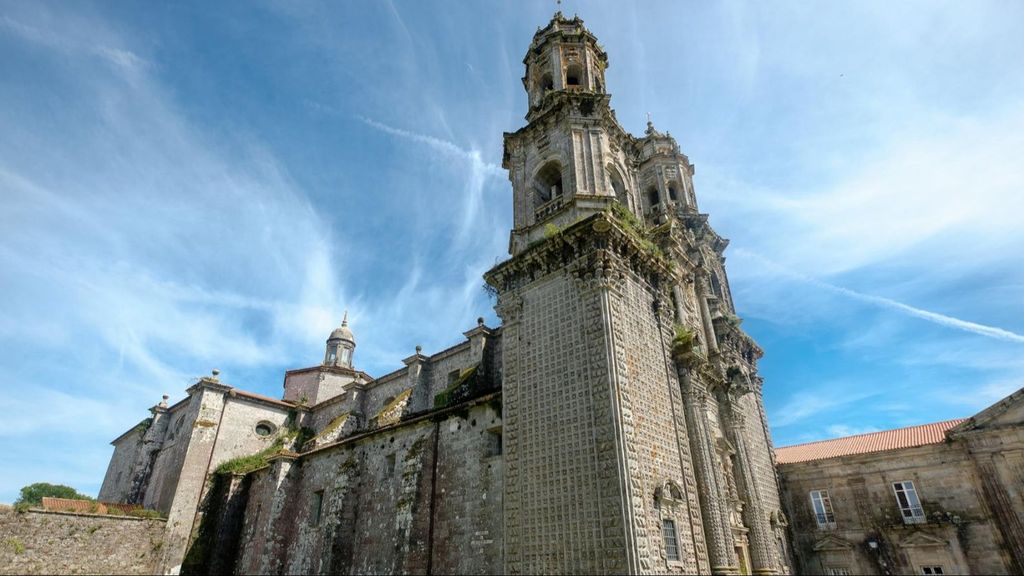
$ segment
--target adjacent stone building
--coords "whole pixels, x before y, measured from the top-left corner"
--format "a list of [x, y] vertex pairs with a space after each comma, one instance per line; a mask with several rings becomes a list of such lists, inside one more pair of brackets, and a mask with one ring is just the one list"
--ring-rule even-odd
[[781, 448], [776, 451], [786, 510], [790, 518], [798, 572], [808, 574], [1020, 574], [1024, 565], [1024, 388], [973, 417]]
[[503, 325], [496, 329], [479, 323], [454, 347], [428, 356], [417, 349], [396, 372], [375, 378], [354, 368], [355, 337], [346, 322], [329, 337], [322, 365], [285, 373], [282, 401], [228, 387], [215, 374], [192, 385], [185, 401], [151, 408], [153, 416], [118, 438], [100, 498], [138, 503], [169, 513], [162, 569], [197, 573], [595, 573], [774, 574], [790, 572], [787, 537], [757, 368], [762, 351], [739, 327], [724, 267], [725, 241], [698, 210], [693, 182], [694, 168], [673, 138], [650, 125], [640, 138], [627, 133], [615, 118], [604, 78], [609, 58], [580, 19], [557, 15], [535, 35], [525, 55], [526, 126], [505, 136], [504, 166], [510, 174], [514, 218], [507, 259], [485, 274]]

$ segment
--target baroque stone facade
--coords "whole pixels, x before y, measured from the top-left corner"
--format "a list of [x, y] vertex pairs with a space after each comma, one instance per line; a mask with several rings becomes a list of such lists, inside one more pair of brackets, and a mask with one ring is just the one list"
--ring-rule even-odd
[[790, 516], [799, 573], [813, 574], [1021, 574], [1024, 558], [1024, 388], [971, 418], [778, 449], [785, 506]]
[[322, 365], [286, 373], [282, 401], [228, 387], [215, 374], [194, 384], [183, 402], [153, 407], [153, 417], [118, 438], [100, 498], [139, 503], [169, 513], [162, 569], [170, 572], [309, 573], [595, 573], [774, 574], [789, 572], [787, 537], [757, 369], [761, 350], [738, 326], [722, 255], [727, 245], [697, 208], [692, 165], [672, 137], [649, 124], [643, 137], [630, 136], [616, 120], [605, 85], [606, 54], [580, 19], [558, 15], [536, 33], [524, 59], [529, 106], [526, 127], [505, 135], [504, 165], [511, 179], [514, 217], [508, 259], [486, 273], [503, 326], [494, 330], [479, 322], [459, 345], [427, 357], [418, 348], [399, 371], [375, 379], [353, 367], [356, 341], [346, 322], [330, 336]]

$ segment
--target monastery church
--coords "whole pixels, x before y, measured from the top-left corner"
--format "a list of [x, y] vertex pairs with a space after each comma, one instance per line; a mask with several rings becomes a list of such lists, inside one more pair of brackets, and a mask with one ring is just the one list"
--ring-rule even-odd
[[[221, 381], [216, 371], [191, 386], [181, 402], [154, 405], [151, 418], [118, 437], [99, 497], [104, 501], [140, 504], [168, 516], [159, 570], [166, 573], [759, 574], [792, 574], [796, 565], [772, 447], [757, 366], [763, 350], [740, 328], [722, 256], [728, 244], [699, 211], [692, 164], [672, 136], [648, 123], [644, 135], [631, 135], [616, 121], [604, 75], [610, 59], [580, 19], [557, 14], [533, 36], [523, 59], [528, 103], [524, 127], [504, 135], [503, 167], [508, 170], [513, 208], [508, 258], [484, 274], [502, 324], [488, 327], [481, 318], [449, 349], [428, 353], [418, 347], [390, 374], [373, 376], [358, 369], [357, 335], [346, 319], [328, 336], [321, 364], [285, 372], [281, 398], [263, 397]], [[861, 544], [838, 539], [823, 564], [804, 563], [807, 570], [842, 569]], [[811, 509], [801, 491], [790, 508]], [[809, 524], [808, 549], [822, 540]], [[865, 555], [859, 567], [877, 566]], [[790, 476], [809, 475], [791, 466]], [[825, 489], [811, 481], [805, 489]]]

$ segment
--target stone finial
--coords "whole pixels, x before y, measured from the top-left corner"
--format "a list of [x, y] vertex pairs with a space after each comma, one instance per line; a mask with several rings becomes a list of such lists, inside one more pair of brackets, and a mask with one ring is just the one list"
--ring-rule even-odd
[[158, 405], [160, 407], [165, 408], [169, 405], [168, 404], [169, 395], [165, 394], [164, 394], [161, 401]]
[[477, 320], [477, 325], [479, 326], [483, 326], [484, 324], [484, 318], [482, 317], [478, 317]]
[[214, 381], [218, 381], [219, 379], [220, 370], [215, 368], [211, 371], [212, 375], [210, 379]]
[[416, 354], [420, 354], [422, 351], [422, 346], [417, 344], [415, 347], [415, 350]]

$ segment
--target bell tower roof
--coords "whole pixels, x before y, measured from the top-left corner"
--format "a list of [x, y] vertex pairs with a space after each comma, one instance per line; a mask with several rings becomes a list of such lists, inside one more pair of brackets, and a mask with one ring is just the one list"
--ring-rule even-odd
[[348, 326], [347, 317], [347, 312], [346, 310], [341, 325], [337, 328], [333, 330], [328, 339], [329, 340], [345, 340], [354, 344], [355, 342], [354, 336], [351, 330]]
[[605, 95], [604, 72], [608, 64], [607, 55], [598, 43], [596, 38], [584, 25], [578, 15], [569, 20], [560, 12], [556, 12], [546, 27], [537, 30], [524, 58], [525, 74], [522, 80], [529, 97], [529, 111], [527, 119], [532, 121], [536, 113], [551, 108], [556, 99], [549, 96], [567, 93]]

